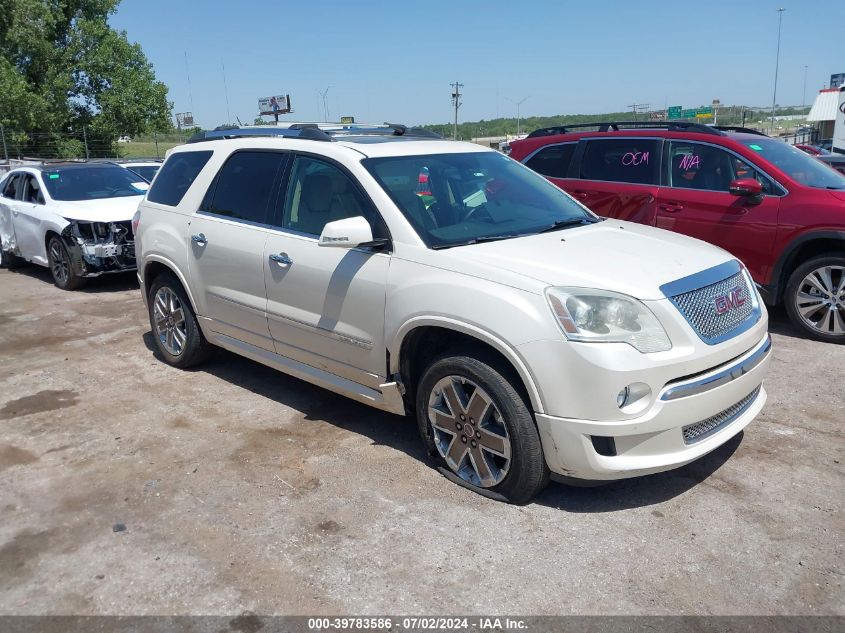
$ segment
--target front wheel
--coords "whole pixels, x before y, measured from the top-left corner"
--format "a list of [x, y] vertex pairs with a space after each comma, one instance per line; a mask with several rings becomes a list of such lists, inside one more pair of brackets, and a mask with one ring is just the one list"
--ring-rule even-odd
[[75, 290], [84, 286], [87, 279], [75, 273], [70, 257], [64, 244], [60, 238], [53, 236], [48, 243], [48, 263], [55, 285], [61, 289], [66, 290]]
[[434, 360], [424, 372], [417, 389], [416, 408], [420, 432], [429, 451], [441, 465], [441, 471], [454, 481], [486, 496], [516, 504], [526, 504], [548, 484], [549, 474], [538, 432], [528, 405], [507, 377], [510, 373], [496, 359], [463, 355], [444, 355]]
[[804, 263], [793, 271], [787, 284], [784, 299], [787, 313], [794, 325], [813, 338], [828, 342], [845, 343], [845, 257], [833, 253], [816, 257]]

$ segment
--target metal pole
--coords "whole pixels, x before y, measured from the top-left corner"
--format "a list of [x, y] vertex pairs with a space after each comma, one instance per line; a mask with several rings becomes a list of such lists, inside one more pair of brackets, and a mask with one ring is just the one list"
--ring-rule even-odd
[[782, 18], [782, 13], [786, 10], [780, 7], [777, 11], [779, 15], [778, 26], [778, 32], [776, 56], [776, 61], [774, 85], [770, 130], [770, 135], [774, 134], [775, 111], [776, 103], [777, 82], [779, 66], [779, 54], [781, 34]]
[[802, 102], [802, 111], [806, 106], [806, 87], [807, 73], [808, 67], [806, 64], [804, 67], [804, 79], [803, 83]]
[[453, 87], [452, 98], [454, 106], [454, 116], [453, 139], [458, 140], [458, 110], [461, 104], [460, 99], [461, 95], [460, 90], [464, 85], [457, 81], [453, 84], [449, 84]]
[[156, 149], [156, 158], [160, 158], [159, 148], [157, 136], [157, 131], [154, 131], [154, 138]]
[[85, 149], [85, 157], [87, 161], [90, 157], [89, 154], [89, 150], [87, 140], [87, 135], [86, 128], [83, 124], [83, 137]]
[[4, 127], [0, 124], [0, 137], [2, 137], [2, 142], [5, 161], [6, 159], [8, 162], [8, 153], [6, 144]]

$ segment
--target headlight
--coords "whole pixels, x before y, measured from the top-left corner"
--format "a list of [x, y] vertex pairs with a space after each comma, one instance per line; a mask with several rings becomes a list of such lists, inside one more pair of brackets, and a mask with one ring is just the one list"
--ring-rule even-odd
[[551, 309], [566, 337], [571, 340], [586, 342], [620, 342], [627, 343], [643, 353], [666, 351], [672, 347], [669, 337], [656, 317], [643, 303], [629, 296], [604, 290], [584, 288], [549, 288], [546, 293]]

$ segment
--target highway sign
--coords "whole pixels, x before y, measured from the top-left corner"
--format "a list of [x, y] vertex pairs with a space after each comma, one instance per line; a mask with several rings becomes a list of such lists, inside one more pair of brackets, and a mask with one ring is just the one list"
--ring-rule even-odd
[[672, 106], [667, 109], [668, 119], [677, 119], [681, 118], [682, 106]]

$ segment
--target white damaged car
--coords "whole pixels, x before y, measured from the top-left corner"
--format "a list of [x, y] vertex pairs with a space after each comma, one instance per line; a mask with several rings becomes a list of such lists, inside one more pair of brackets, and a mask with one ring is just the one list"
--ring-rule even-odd
[[26, 261], [50, 268], [55, 283], [59, 288], [70, 290], [80, 288], [88, 278], [108, 273], [134, 270], [136, 266], [131, 219], [149, 185], [134, 173], [114, 164], [68, 162], [24, 166], [13, 170], [0, 182], [0, 264], [9, 269]]

